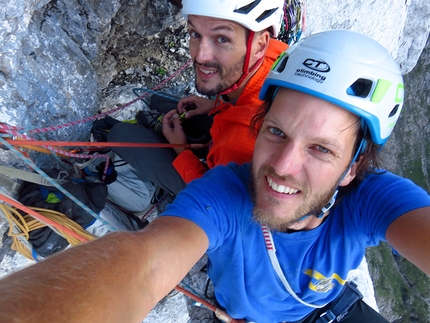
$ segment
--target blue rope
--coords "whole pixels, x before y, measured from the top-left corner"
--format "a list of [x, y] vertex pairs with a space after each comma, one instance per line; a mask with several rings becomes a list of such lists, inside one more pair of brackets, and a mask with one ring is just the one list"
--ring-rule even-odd
[[116, 229], [92, 210], [76, 198], [50, 177], [44, 172], [36, 165], [35, 165], [33, 161], [25, 156], [18, 150], [12, 145], [8, 143], [5, 139], [0, 136], [0, 142], [12, 151], [26, 163], [49, 182], [66, 196], [70, 198], [74, 202], [91, 215], [98, 220], [108, 227], [112, 231], [116, 231]]

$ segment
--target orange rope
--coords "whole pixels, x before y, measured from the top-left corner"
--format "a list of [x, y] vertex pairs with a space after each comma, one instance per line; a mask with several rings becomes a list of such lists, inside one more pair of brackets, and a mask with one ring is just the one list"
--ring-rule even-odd
[[5, 139], [10, 144], [16, 146], [70, 146], [74, 147], [78, 146], [87, 147], [123, 147], [146, 148], [172, 148], [176, 147], [193, 148], [203, 148], [207, 146], [207, 144], [180, 144], [158, 143], [143, 143], [121, 142], [83, 142], [61, 141], [52, 141], [30, 140], [17, 140]]
[[87, 238], [83, 237], [77, 233], [46, 217], [14, 200], [0, 193], [0, 199], [7, 203], [24, 212], [30, 215], [40, 221], [58, 230], [59, 231], [69, 235], [81, 242], [85, 242], [89, 241]]

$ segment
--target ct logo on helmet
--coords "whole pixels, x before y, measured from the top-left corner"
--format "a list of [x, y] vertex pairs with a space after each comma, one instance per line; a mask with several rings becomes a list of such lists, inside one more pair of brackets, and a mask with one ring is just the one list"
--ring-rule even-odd
[[314, 59], [308, 58], [303, 63], [303, 65], [310, 69], [320, 72], [328, 72], [330, 71], [330, 67], [325, 61], [321, 60]]

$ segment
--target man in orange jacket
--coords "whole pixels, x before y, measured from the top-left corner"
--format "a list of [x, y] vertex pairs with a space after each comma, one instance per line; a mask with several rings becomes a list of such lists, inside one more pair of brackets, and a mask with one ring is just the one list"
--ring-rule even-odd
[[190, 120], [197, 115], [209, 115], [211, 119], [210, 135], [212, 139], [205, 161], [201, 161], [200, 157], [192, 150], [181, 148], [114, 148], [118, 155], [132, 165], [143, 178], [152, 182], [157, 186], [175, 195], [186, 186], [189, 181], [200, 177], [209, 169], [217, 165], [224, 165], [231, 161], [242, 163], [251, 160], [255, 139], [250, 130], [250, 122], [261, 102], [258, 97], [258, 93], [277, 56], [287, 48], [286, 44], [274, 39], [278, 35], [282, 22], [284, 0], [271, 0], [255, 1], [245, 6], [238, 0], [221, 3], [209, 0], [183, 0], [182, 5], [182, 13], [187, 20], [190, 39], [189, 47], [196, 74], [196, 88], [199, 93], [209, 96], [216, 96], [216, 101], [194, 95], [180, 100], [176, 109], [165, 114], [161, 126], [163, 135], [145, 127], [124, 123], [120, 123], [111, 130], [108, 136], [108, 141], [159, 142], [168, 142], [172, 144], [187, 144], [187, 138], [182, 127], [179, 114], [185, 114], [186, 119]]

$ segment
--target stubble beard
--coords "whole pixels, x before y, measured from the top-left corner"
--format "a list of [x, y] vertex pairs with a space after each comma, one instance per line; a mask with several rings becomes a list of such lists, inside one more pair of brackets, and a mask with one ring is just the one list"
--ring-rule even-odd
[[[252, 165], [252, 175], [250, 179], [250, 188], [251, 196], [254, 206], [252, 211], [254, 221], [255, 221], [261, 224], [266, 224], [271, 230], [283, 232], [287, 232], [291, 230], [291, 227], [308, 218], [308, 216], [316, 216], [320, 214], [322, 209], [332, 197], [337, 188], [337, 184], [327, 191], [309, 198], [306, 202], [299, 207], [294, 213], [289, 216], [280, 218], [270, 210], [283, 207], [281, 201], [273, 197], [266, 198], [266, 202], [270, 206], [267, 208], [259, 207], [257, 204], [257, 196], [259, 193], [257, 187], [257, 183], [264, 179], [265, 175], [269, 175], [280, 180], [298, 184], [297, 186], [303, 189], [300, 194], [307, 195], [307, 190], [305, 189], [305, 185], [297, 183], [297, 181], [291, 178], [277, 176], [272, 168], [262, 168], [257, 173]], [[290, 213], [289, 209], [285, 209], [284, 213]]]
[[225, 71], [222, 68], [218, 63], [208, 63], [198, 64], [195, 59], [193, 63], [195, 71], [199, 67], [213, 68], [217, 69], [221, 81], [212, 88], [206, 87], [204, 83], [200, 85], [196, 77], [195, 84], [196, 88], [199, 93], [204, 95], [211, 96], [216, 95], [224, 91], [232, 86], [239, 80], [242, 75], [243, 71], [243, 67], [245, 59], [244, 55], [241, 60], [230, 68], [229, 70]]

